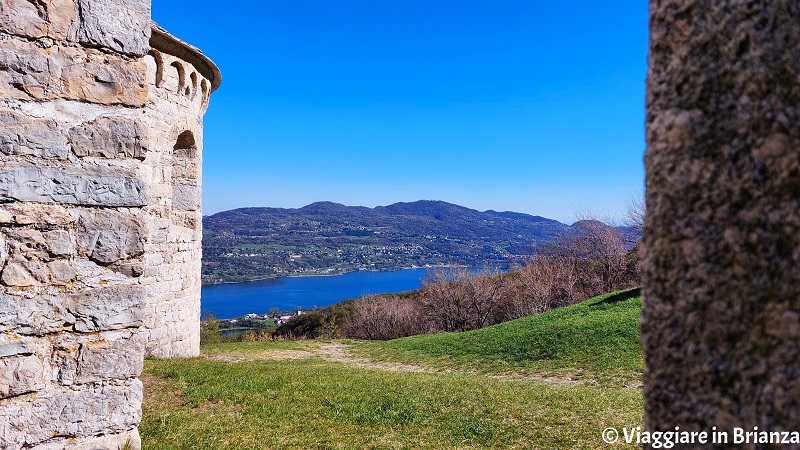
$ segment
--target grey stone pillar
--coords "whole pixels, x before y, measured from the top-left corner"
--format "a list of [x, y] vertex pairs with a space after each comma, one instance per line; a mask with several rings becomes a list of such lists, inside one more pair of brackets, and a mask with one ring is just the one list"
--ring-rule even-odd
[[800, 431], [800, 3], [780, 0], [650, 0], [651, 35], [647, 92], [646, 215], [644, 236], [642, 342], [646, 362], [645, 385], [645, 422], [647, 429], [728, 430], [738, 427], [771, 431]]

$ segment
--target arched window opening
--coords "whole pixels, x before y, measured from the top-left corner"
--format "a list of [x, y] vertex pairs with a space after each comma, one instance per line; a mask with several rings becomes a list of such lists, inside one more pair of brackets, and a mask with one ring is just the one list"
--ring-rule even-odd
[[151, 56], [155, 62], [155, 76], [154, 83], [156, 87], [161, 87], [163, 84], [163, 72], [164, 64], [163, 57], [160, 52], [154, 50], [150, 50], [147, 54]]
[[187, 130], [179, 134], [179, 135], [173, 148], [176, 151], [181, 150], [194, 149], [196, 146], [195, 138], [192, 132]]
[[206, 107], [208, 100], [209, 96], [209, 92], [208, 83], [205, 78], [201, 81], [201, 85], [202, 105]]
[[172, 62], [171, 66], [175, 67], [178, 73], [178, 86], [177, 91], [179, 94], [183, 92], [186, 87], [186, 83], [185, 72], [182, 64], [178, 62]]
[[198, 80], [196, 72], [192, 72], [190, 76], [191, 86], [191, 98], [193, 99], [196, 97], [198, 85]]
[[179, 134], [173, 147], [172, 164], [172, 208], [174, 212], [187, 211], [198, 211], [200, 207], [201, 196], [199, 183], [200, 171], [199, 155], [195, 138], [192, 132], [187, 130]]

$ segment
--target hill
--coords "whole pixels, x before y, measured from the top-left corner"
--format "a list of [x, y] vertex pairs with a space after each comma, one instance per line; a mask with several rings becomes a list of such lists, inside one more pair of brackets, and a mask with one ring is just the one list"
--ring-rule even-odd
[[506, 372], [529, 373], [573, 379], [591, 379], [604, 385], [624, 385], [637, 381], [643, 370], [643, 361], [638, 342], [641, 305], [640, 290], [637, 288], [596, 297], [577, 304], [468, 332], [428, 334], [382, 342], [370, 342], [362, 347], [362, 353], [374, 359], [433, 365], [443, 368], [458, 368], [490, 373]]
[[534, 248], [566, 232], [570, 227], [555, 220], [514, 212], [479, 211], [440, 201], [416, 201], [372, 208], [347, 206], [330, 202], [319, 202], [295, 209], [273, 208], [243, 208], [222, 212], [203, 218], [203, 281], [207, 283], [246, 281], [274, 276], [317, 274], [338, 274], [359, 270], [395, 270], [415, 266], [450, 264], [508, 267], [532, 254]]

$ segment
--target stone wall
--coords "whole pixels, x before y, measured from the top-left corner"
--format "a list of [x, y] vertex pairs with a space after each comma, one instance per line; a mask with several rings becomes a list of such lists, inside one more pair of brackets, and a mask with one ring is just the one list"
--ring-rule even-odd
[[[646, 361], [645, 388], [647, 429], [711, 430], [713, 426], [731, 432], [733, 427], [771, 431], [800, 431], [800, 148], [800, 8], [797, 3], [777, 0], [651, 0], [651, 38], [647, 89], [646, 216], [644, 236], [642, 342]], [[765, 444], [741, 448], [768, 448]]]
[[[146, 351], [163, 356], [197, 355], [199, 326], [201, 118], [212, 90], [220, 83], [215, 67], [191, 48], [151, 25], [149, 0], [5, 0], [0, 3], [0, 449], [116, 449], [128, 442], [139, 449], [138, 424], [141, 417], [142, 385], [138, 379]], [[200, 66], [152, 49], [151, 40]], [[157, 76], [156, 54], [166, 65]]]

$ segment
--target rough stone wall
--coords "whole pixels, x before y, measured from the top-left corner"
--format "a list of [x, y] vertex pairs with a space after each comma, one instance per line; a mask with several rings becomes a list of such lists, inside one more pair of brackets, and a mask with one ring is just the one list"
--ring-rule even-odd
[[[770, 431], [800, 431], [800, 194], [800, 5], [782, 0], [650, 0], [651, 36], [647, 90], [646, 215], [644, 236], [642, 342], [647, 367], [645, 375], [646, 423], [647, 429], [728, 430], [737, 427]], [[740, 448], [767, 448], [766, 444]]]
[[198, 353], [200, 261], [200, 179], [201, 119], [212, 85], [189, 64], [161, 54], [168, 67], [156, 76], [156, 52], [151, 52], [150, 0], [4, 0], [0, 2], [0, 449], [116, 449], [129, 442], [134, 449], [140, 446], [137, 428], [141, 418], [142, 386], [139, 379], [145, 351], [162, 356], [190, 356]]

